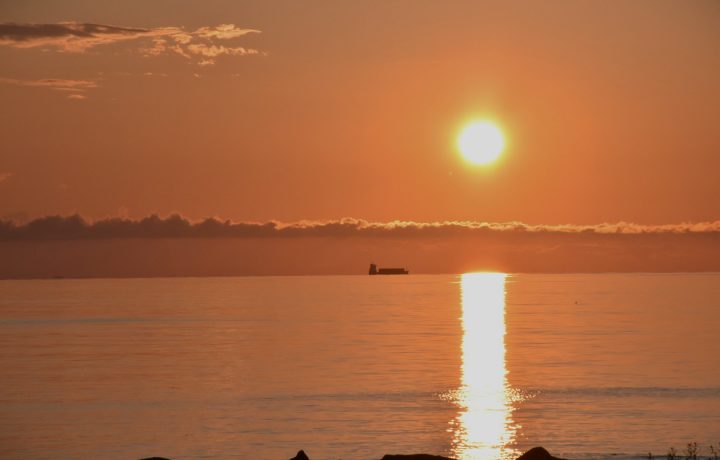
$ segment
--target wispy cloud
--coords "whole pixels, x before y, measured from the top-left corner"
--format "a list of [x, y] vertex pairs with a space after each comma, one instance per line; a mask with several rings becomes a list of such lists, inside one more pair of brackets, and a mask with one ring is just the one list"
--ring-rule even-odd
[[258, 30], [250, 29], [241, 29], [232, 24], [222, 24], [214, 28], [212, 27], [201, 27], [194, 32], [194, 35], [204, 38], [230, 39], [239, 37], [249, 33], [258, 33]]
[[12, 46], [18, 48], [35, 48], [39, 47], [52, 48], [64, 52], [83, 52], [90, 48], [101, 45], [146, 37], [161, 36], [181, 32], [177, 27], [148, 29], [123, 27], [107, 25], [70, 22], [52, 24], [24, 24], [8, 23], [0, 24], [0, 45]]
[[214, 58], [218, 56], [225, 55], [242, 56], [258, 54], [258, 50], [241, 47], [228, 47], [215, 45], [201, 44], [190, 44], [187, 48], [190, 53], [195, 55]]
[[235, 56], [244, 56], [260, 54], [259, 50], [245, 47], [221, 45], [218, 41], [233, 40], [252, 33], [259, 33], [259, 30], [238, 27], [233, 24], [223, 24], [213, 27], [206, 26], [192, 31], [187, 31], [181, 27], [136, 28], [109, 25], [69, 22], [51, 24], [22, 24], [8, 23], [0, 24], [0, 46], [9, 46], [17, 48], [38, 48], [70, 53], [80, 53], [99, 46], [131, 41], [143, 56], [178, 55], [192, 60], [196, 63], [214, 63], [215, 58], [222, 55]]
[[75, 92], [83, 92], [89, 89], [93, 89], [98, 87], [98, 83], [93, 80], [54, 79], [23, 80], [19, 79], [4, 78], [0, 78], [0, 83], [22, 86], [47, 88], [55, 90]]
[[91, 80], [55, 79], [21, 80], [22, 79], [0, 78], [0, 84], [6, 84], [30, 87], [43, 88], [70, 93], [67, 97], [71, 100], [84, 100], [88, 98], [86, 91], [90, 89], [94, 89], [99, 86], [97, 81]]

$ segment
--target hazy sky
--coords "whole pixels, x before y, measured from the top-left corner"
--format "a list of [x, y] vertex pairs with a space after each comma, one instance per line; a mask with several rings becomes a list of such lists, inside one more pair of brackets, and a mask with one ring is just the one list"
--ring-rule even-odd
[[[720, 198], [720, 1], [537, 2], [424, 1], [420, 0], [346, 1], [16, 0], [0, 2], [0, 140], [0, 217], [30, 218], [48, 214], [80, 213], [89, 218], [177, 212], [194, 219], [212, 215], [239, 220], [335, 219], [346, 216], [378, 221], [399, 219], [421, 221], [458, 220], [586, 224], [623, 221], [651, 224], [717, 220]], [[463, 123], [477, 116], [494, 119], [506, 132], [508, 148], [500, 161], [487, 169], [466, 164], [453, 145]]]

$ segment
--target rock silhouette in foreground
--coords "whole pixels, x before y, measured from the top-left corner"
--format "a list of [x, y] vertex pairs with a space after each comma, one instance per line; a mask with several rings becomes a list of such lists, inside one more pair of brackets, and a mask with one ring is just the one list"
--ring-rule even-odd
[[526, 452], [516, 460], [565, 460], [553, 456], [545, 449], [542, 447], [535, 447]]
[[381, 460], [453, 460], [447, 457], [425, 454], [412, 454], [408, 455], [385, 455]]
[[309, 459], [304, 450], [300, 450], [296, 455], [296, 456], [289, 460], [309, 460]]
[[[519, 457], [517, 460], [565, 460], [553, 456], [545, 449], [542, 447], [536, 447], [529, 450]], [[425, 454], [394, 455], [388, 454], [383, 457], [382, 460], [454, 460], [447, 457]], [[310, 460], [303, 450], [300, 450], [296, 456], [289, 460]]]
[[[545, 449], [541, 447], [536, 447], [529, 450], [519, 457], [517, 460], [565, 460], [553, 456]], [[385, 455], [381, 460], [454, 460], [447, 457], [424, 454], [413, 454], [411, 455]]]
[[[547, 450], [542, 447], [536, 447], [529, 450], [519, 457], [517, 460], [566, 460], [552, 456]], [[396, 455], [387, 454], [381, 460], [454, 460], [451, 458], [435, 455], [423, 454]], [[300, 450], [291, 460], [310, 460], [304, 450]], [[151, 457], [140, 460], [169, 460], [169, 459], [162, 457]]]

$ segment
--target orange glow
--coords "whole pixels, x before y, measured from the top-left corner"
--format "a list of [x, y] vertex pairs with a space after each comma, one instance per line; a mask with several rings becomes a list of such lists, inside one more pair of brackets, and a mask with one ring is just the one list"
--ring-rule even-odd
[[[422, 2], [422, 7], [407, 7], [416, 2], [320, 2], [334, 5], [307, 23], [291, 8], [278, 8], [270, 2], [225, 2], [217, 10], [189, 0], [174, 1], [171, 15], [161, 6], [97, 6], [97, 24], [86, 24], [86, 1], [66, 0], [61, 11], [51, 1], [30, 9], [25, 2], [2, 2], [3, 21], [8, 23], [0, 41], [0, 99], [5, 110], [0, 115], [0, 216], [23, 222], [39, 216], [80, 214], [90, 219], [179, 213], [194, 220], [212, 216], [239, 221], [296, 221], [350, 217], [372, 221], [466, 221], [592, 224], [623, 221], [644, 224], [715, 221], [718, 217], [720, 141], [717, 130], [720, 102], [720, 63], [718, 52], [717, 2], [667, 2], [647, 19], [647, 7], [638, 2], [613, 2], [612, 15], [604, 2], [528, 2], [521, 9], [508, 2]], [[491, 128], [471, 128], [476, 123], [494, 124], [503, 137]]]
[[498, 126], [491, 122], [487, 121], [476, 121], [465, 126], [460, 133], [457, 141], [459, 150], [464, 158], [471, 163], [481, 165], [487, 165], [497, 160], [502, 153], [505, 147], [505, 140], [502, 132]]
[[454, 457], [465, 460], [479, 460], [505, 458], [514, 458], [516, 452], [505, 447], [513, 440], [515, 432], [512, 424], [510, 400], [507, 387], [505, 357], [505, 284], [507, 275], [500, 273], [467, 273], [461, 279], [463, 340], [462, 351], [462, 385], [458, 403], [462, 409], [454, 438]]

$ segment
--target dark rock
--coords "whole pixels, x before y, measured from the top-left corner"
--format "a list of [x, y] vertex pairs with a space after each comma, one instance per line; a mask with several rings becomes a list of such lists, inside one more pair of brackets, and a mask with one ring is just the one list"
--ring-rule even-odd
[[545, 449], [542, 447], [536, 447], [529, 450], [519, 457], [517, 460], [565, 460], [553, 456]]
[[413, 454], [409, 455], [385, 455], [381, 460], [454, 460], [447, 457], [433, 455], [423, 454]]
[[303, 450], [299, 450], [301, 451], [298, 451], [297, 455], [291, 459], [289, 460], [309, 460], [309, 458]]
[[170, 459], [163, 457], [150, 457], [141, 459], [139, 460], [170, 460]]

